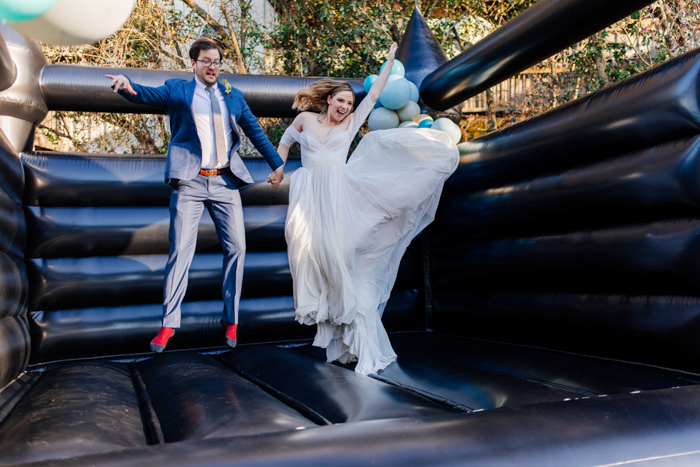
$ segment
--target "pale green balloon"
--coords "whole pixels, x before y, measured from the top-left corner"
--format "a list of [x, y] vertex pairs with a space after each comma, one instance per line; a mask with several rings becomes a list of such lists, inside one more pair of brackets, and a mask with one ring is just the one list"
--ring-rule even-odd
[[372, 111], [368, 119], [368, 123], [370, 131], [396, 128], [399, 124], [399, 118], [395, 111], [380, 106]]
[[420, 115], [421, 110], [419, 105], [415, 102], [409, 100], [404, 107], [401, 108], [396, 111], [399, 117], [400, 121], [404, 122], [408, 121], [412, 121]]

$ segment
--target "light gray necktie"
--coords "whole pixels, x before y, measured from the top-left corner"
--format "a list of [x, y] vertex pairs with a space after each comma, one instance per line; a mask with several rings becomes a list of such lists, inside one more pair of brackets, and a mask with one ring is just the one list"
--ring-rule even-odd
[[223, 167], [228, 161], [227, 147], [225, 139], [225, 128], [218, 99], [216, 95], [214, 87], [207, 87], [206, 89], [210, 96], [214, 125], [216, 154], [218, 163]]

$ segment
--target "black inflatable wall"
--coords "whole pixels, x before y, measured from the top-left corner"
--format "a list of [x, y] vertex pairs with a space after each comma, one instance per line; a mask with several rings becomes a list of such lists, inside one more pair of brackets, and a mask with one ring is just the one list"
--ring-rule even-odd
[[460, 145], [463, 159], [457, 172], [448, 182], [436, 223], [431, 229], [433, 316], [435, 330], [537, 345], [696, 370], [700, 369], [700, 345], [695, 337], [700, 331], [700, 107], [700, 51], [696, 50], [658, 67], [529, 120]]
[[27, 271], [23, 260], [26, 242], [26, 227], [25, 218], [21, 205], [21, 198], [24, 180], [20, 158], [0, 130], [0, 389], [20, 374], [27, 366], [30, 355], [30, 342], [27, 318], [27, 300], [28, 288]]
[[[33, 363], [75, 358], [148, 352], [148, 343], [161, 326], [163, 276], [168, 250], [168, 204], [171, 189], [163, 182], [164, 156], [112, 156], [28, 153], [22, 156], [26, 174], [25, 209], [29, 233], [26, 257], [30, 284], [29, 306], [33, 341]], [[277, 191], [265, 182], [270, 170], [262, 158], [248, 158], [247, 164], [256, 183], [242, 189], [246, 227], [247, 249], [240, 315], [239, 339], [242, 343], [309, 338], [316, 329], [294, 322], [292, 290], [283, 230], [287, 211], [288, 181]], [[225, 344], [219, 321], [223, 304], [221, 300], [221, 249], [211, 218], [205, 213], [199, 228], [197, 250], [190, 273], [182, 326], [171, 343], [173, 349], [220, 346]], [[405, 258], [395, 292], [385, 314], [394, 329], [423, 329], [425, 324], [421, 244], [417, 241]], [[300, 160], [291, 160], [286, 164], [287, 176], [300, 165]]]
[[590, 36], [653, 2], [649, 0], [617, 0], [613, 2], [605, 0], [539, 0], [535, 4], [453, 59], [431, 72], [422, 82], [420, 89], [421, 96], [428, 105], [437, 109], [444, 110], [480, 93]]

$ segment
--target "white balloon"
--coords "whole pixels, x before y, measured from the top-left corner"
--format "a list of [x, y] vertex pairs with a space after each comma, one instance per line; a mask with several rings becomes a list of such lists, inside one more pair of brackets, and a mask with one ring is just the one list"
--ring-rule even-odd
[[451, 135], [452, 138], [455, 143], [455, 144], [459, 143], [462, 137], [461, 129], [460, 129], [459, 125], [453, 123], [453, 129]]
[[398, 128], [418, 128], [418, 124], [412, 121], [405, 121], [400, 124], [399, 124]]
[[452, 127], [454, 124], [450, 119], [446, 118], [437, 118], [439, 119], [435, 120], [431, 128], [437, 130], [439, 130], [445, 132], [449, 134], [452, 129]]
[[399, 125], [399, 118], [395, 111], [380, 106], [372, 111], [368, 119], [368, 123], [370, 131], [395, 128]]
[[134, 7], [136, 0], [58, 0], [56, 4], [47, 12], [41, 16], [25, 22], [15, 23], [11, 27], [28, 36], [53, 45], [78, 45], [92, 43], [102, 39], [116, 32], [128, 19]]
[[456, 143], [461, 139], [461, 132], [458, 126], [451, 120], [447, 118], [438, 118], [433, 124], [431, 128], [433, 129], [442, 131], [448, 134], [452, 140]]
[[426, 114], [419, 114], [414, 120], [415, 122], [419, 123], [423, 120], [428, 119], [432, 121], [433, 119], [432, 117]]
[[415, 102], [409, 100], [404, 107], [396, 111], [399, 118], [402, 122], [411, 121], [420, 115], [421, 110], [419, 105]]

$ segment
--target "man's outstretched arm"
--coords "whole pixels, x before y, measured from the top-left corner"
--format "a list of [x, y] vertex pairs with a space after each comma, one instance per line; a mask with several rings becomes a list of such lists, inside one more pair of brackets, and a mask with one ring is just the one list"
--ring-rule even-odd
[[160, 108], [167, 110], [169, 91], [169, 87], [165, 85], [156, 88], [147, 86], [142, 86], [132, 82], [124, 75], [105, 75], [107, 78], [112, 80], [111, 85], [115, 93], [119, 93], [123, 98], [133, 103], [142, 104]]

